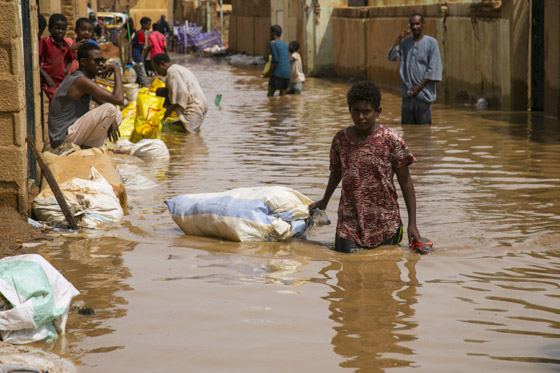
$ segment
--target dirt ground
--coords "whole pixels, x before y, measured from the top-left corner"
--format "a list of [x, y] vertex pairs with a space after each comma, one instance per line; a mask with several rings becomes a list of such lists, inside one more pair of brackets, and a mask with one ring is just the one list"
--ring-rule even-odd
[[25, 218], [19, 214], [14, 209], [0, 205], [0, 258], [7, 256], [24, 254], [26, 249], [22, 247], [22, 244], [32, 242], [49, 239], [46, 232], [29, 224]]

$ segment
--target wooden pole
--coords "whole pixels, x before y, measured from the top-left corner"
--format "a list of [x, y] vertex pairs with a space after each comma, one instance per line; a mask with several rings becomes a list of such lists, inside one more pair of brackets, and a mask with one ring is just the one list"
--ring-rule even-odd
[[70, 228], [74, 230], [78, 230], [78, 226], [75, 219], [70, 210], [67, 203], [65, 198], [58, 185], [54, 176], [43, 159], [41, 154], [38, 150], [35, 145], [35, 139], [29, 135], [26, 140], [38, 163], [54, 195], [68, 223]]

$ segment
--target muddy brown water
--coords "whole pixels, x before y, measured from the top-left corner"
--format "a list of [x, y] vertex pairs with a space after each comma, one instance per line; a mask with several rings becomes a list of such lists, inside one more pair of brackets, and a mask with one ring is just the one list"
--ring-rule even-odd
[[[328, 151], [333, 134], [352, 123], [344, 101], [348, 82], [308, 78], [302, 96], [268, 99], [265, 94], [267, 84], [257, 68], [235, 67], [209, 59], [181, 58], [198, 77], [211, 105], [200, 136], [171, 133], [162, 134], [172, 156], [168, 163], [139, 164], [158, 184], [157, 190], [128, 190], [130, 213], [118, 224], [103, 230], [64, 236], [36, 248], [82, 292], [77, 298], [96, 310], [95, 316], [70, 315], [65, 336], [46, 348], [74, 362], [81, 372], [273, 372], [398, 371], [416, 368], [425, 372], [509, 371], [514, 372], [548, 372], [560, 370], [560, 124], [537, 113], [490, 111], [434, 105], [433, 126], [400, 126], [400, 99], [392, 92], [383, 90], [381, 122], [400, 132], [419, 161], [411, 168], [417, 196], [419, 231], [435, 243], [435, 253], [421, 257], [402, 247], [388, 247], [351, 255], [334, 253], [329, 247], [334, 237], [339, 190], [326, 210], [334, 224], [314, 230], [305, 240], [276, 243], [238, 243], [184, 235], [171, 219], [163, 200], [180, 194], [223, 191], [231, 188], [264, 185], [287, 185], [316, 200], [321, 197], [328, 178]], [[212, 103], [217, 93], [223, 94], [220, 110]], [[406, 227], [406, 211], [401, 197], [401, 208]]]

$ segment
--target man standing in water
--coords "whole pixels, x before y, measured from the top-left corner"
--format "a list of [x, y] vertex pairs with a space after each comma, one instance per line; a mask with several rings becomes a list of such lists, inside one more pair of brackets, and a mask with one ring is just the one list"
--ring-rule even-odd
[[[436, 99], [436, 83], [442, 80], [442, 66], [437, 40], [423, 33], [424, 21], [423, 15], [417, 13], [409, 16], [409, 24], [407, 28], [403, 29], [396, 41], [387, 54], [390, 61], [400, 61], [399, 74], [400, 72], [402, 101], [401, 124], [431, 124], [431, 105]], [[413, 38], [404, 38], [411, 33]]]
[[168, 90], [168, 96], [170, 103], [165, 112], [164, 119], [168, 117], [174, 110], [179, 118], [181, 123], [188, 133], [198, 132], [202, 124], [208, 109], [207, 101], [197, 79], [189, 69], [183, 66], [171, 63], [169, 56], [166, 54], [156, 54], [152, 60], [152, 66], [159, 75], [166, 77], [165, 83]]

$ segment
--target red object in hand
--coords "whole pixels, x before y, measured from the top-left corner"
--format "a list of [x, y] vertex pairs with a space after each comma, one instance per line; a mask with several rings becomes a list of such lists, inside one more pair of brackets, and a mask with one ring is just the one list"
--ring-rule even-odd
[[421, 238], [421, 242], [416, 242], [413, 238], [413, 240], [410, 245], [411, 250], [420, 254], [427, 254], [432, 252], [433, 244], [431, 241], [423, 238]]

